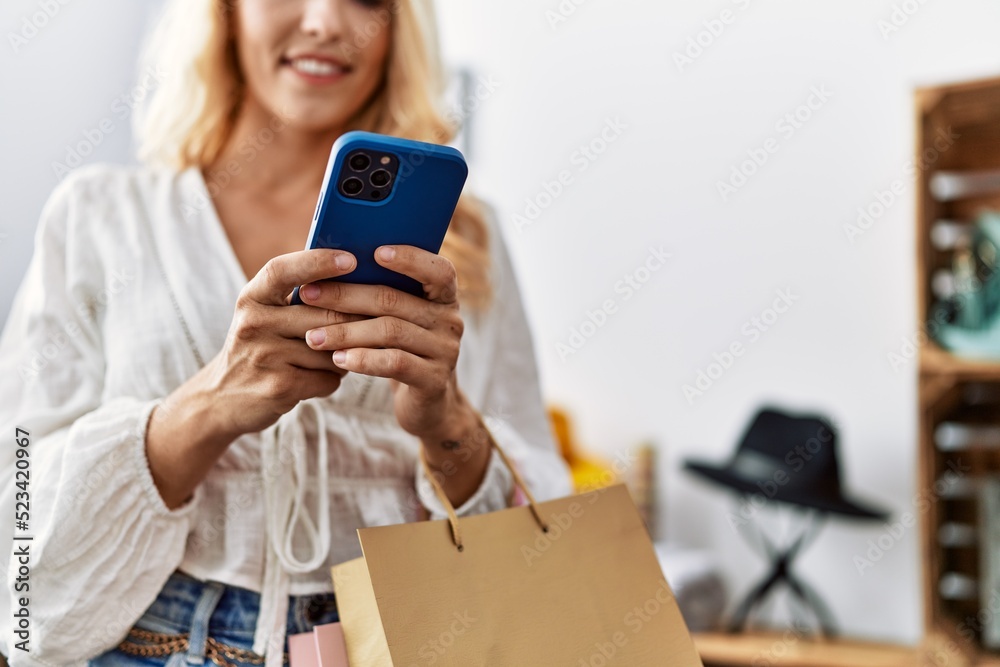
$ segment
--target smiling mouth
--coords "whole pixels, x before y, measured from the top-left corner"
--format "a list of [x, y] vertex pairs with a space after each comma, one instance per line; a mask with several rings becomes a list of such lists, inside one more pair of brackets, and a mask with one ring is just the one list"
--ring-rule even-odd
[[282, 64], [288, 66], [296, 72], [309, 77], [332, 78], [339, 77], [345, 75], [351, 71], [350, 67], [343, 66], [338, 63], [331, 60], [309, 56], [303, 56], [294, 58], [282, 58]]
[[298, 71], [308, 74], [320, 76], [328, 76], [339, 73], [344, 73], [346, 70], [332, 63], [320, 60], [305, 58], [302, 58], [291, 61], [291, 66]]

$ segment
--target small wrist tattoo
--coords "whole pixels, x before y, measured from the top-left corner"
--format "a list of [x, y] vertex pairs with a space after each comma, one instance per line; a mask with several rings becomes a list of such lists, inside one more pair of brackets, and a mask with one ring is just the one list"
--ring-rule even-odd
[[450, 440], [446, 440], [441, 442], [441, 446], [445, 449], [451, 451], [457, 450], [461, 445], [460, 441]]

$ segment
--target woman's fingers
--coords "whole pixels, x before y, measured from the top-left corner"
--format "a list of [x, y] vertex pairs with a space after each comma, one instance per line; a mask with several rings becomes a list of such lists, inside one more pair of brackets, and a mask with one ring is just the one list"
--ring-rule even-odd
[[248, 316], [250, 323], [256, 322], [261, 328], [266, 327], [268, 333], [284, 338], [302, 340], [306, 331], [314, 328], [332, 326], [340, 324], [368, 320], [370, 316], [312, 307], [307, 305], [291, 305], [287, 306], [261, 306], [257, 315]]
[[344, 355], [344, 360], [336, 365], [349, 371], [367, 375], [389, 378], [413, 387], [418, 387], [432, 395], [437, 395], [445, 391], [447, 374], [439, 373], [437, 362], [397, 349], [383, 349], [353, 348], [336, 353]]
[[424, 357], [436, 357], [445, 352], [441, 348], [445, 343], [440, 336], [411, 322], [390, 315], [366, 320], [316, 328], [306, 332], [306, 341], [311, 349], [331, 351], [358, 347], [363, 348], [397, 348]]
[[449, 311], [452, 307], [430, 301], [388, 286], [357, 284], [333, 281], [316, 284], [318, 295], [310, 296], [306, 290], [300, 290], [300, 294], [305, 304], [323, 309], [345, 313], [360, 314], [373, 317], [384, 316], [392, 316], [412, 322], [426, 329], [433, 328], [444, 313]]
[[321, 248], [294, 252], [276, 256], [269, 260], [244, 288], [240, 295], [241, 299], [247, 298], [259, 304], [278, 306], [288, 305], [288, 296], [296, 286], [343, 275], [351, 272], [355, 266], [355, 258], [351, 253], [334, 249]]
[[441, 255], [410, 245], [386, 245], [376, 249], [375, 260], [384, 267], [415, 279], [423, 285], [427, 300], [444, 304], [454, 304], [457, 300], [457, 272], [451, 261]]
[[[328, 358], [332, 364], [344, 370], [390, 379], [420, 390], [414, 400], [423, 401], [443, 395], [453, 378], [464, 327], [457, 299], [457, 275], [453, 264], [445, 258], [411, 245], [383, 246], [375, 255], [378, 264], [419, 281], [424, 287], [425, 299], [385, 285], [371, 285], [324, 280], [328, 274], [303, 285], [299, 292], [304, 305], [282, 306], [286, 287], [290, 289], [297, 283], [285, 274], [297, 270], [296, 281], [306, 275], [299, 262], [276, 262], [260, 274], [250, 296], [272, 305], [249, 310], [251, 320], [257, 317], [267, 322], [272, 330], [285, 338], [302, 340], [310, 351]], [[390, 257], [381, 253], [388, 248], [394, 251]]]
[[333, 372], [341, 376], [345, 375], [348, 371], [335, 365], [332, 360], [329, 352], [312, 349], [300, 338], [298, 341], [292, 340], [284, 340], [277, 343], [277, 350], [283, 360], [290, 366], [301, 369]]

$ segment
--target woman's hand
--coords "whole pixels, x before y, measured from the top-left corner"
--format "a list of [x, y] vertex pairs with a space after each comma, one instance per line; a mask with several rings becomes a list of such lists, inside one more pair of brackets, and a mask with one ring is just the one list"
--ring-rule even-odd
[[[374, 255], [380, 265], [416, 279], [424, 285], [426, 298], [421, 298], [388, 286], [331, 282], [304, 286], [299, 292], [303, 302], [334, 312], [372, 316], [366, 319], [325, 324], [307, 332], [306, 339], [313, 351], [333, 352], [332, 362], [341, 369], [390, 379], [394, 395], [396, 418], [404, 430], [425, 440], [446, 439], [464, 424], [469, 407], [459, 389], [455, 372], [464, 324], [459, 312], [456, 269], [447, 258], [410, 245], [381, 246]], [[391, 258], [382, 253], [387, 250], [395, 253]]]
[[[294, 286], [350, 273], [356, 261], [350, 253], [329, 249], [313, 249], [281, 255], [270, 260], [241, 291], [223, 349], [152, 411], [146, 432], [146, 451], [153, 480], [168, 509], [183, 505], [229, 445], [242, 434], [259, 431], [271, 425], [303, 399], [330, 394], [338, 388], [346, 370], [335, 366], [327, 354], [310, 349], [304, 339], [305, 331], [319, 326], [365, 318], [302, 305], [288, 306]], [[338, 266], [336, 259], [347, 258], [347, 262]]]
[[366, 319], [357, 315], [290, 304], [290, 292], [295, 286], [346, 274], [354, 269], [356, 261], [352, 253], [331, 249], [311, 249], [278, 256], [268, 261], [240, 293], [224, 347], [212, 361], [211, 384], [214, 394], [236, 433], [256, 432], [268, 427], [303, 399], [332, 394], [348, 371], [334, 365], [329, 355], [310, 348], [305, 341], [305, 332], [316, 327]]
[[[380, 265], [418, 280], [424, 287], [425, 299], [388, 286], [332, 282], [304, 286], [299, 292], [304, 302], [332, 312], [368, 315], [369, 319], [328, 323], [307, 333], [307, 343], [315, 350], [333, 353], [333, 362], [342, 369], [391, 379], [395, 412], [400, 427], [421, 439], [428, 462], [454, 506], [460, 505], [476, 491], [485, 473], [490, 441], [477, 411], [468, 402], [458, 386], [456, 368], [464, 324], [459, 312], [456, 269], [449, 259], [408, 244], [377, 248], [375, 259]], [[393, 254], [382, 254], [386, 250], [395, 250]]]

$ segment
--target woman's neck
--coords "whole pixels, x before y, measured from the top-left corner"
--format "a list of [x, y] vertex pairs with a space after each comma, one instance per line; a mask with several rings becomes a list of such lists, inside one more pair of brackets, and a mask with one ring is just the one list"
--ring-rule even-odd
[[314, 132], [294, 128], [288, 119], [271, 113], [251, 102], [244, 104], [227, 143], [207, 172], [214, 181], [226, 180], [242, 189], [249, 189], [256, 192], [307, 191], [319, 191], [333, 142], [343, 131], [339, 129]]

